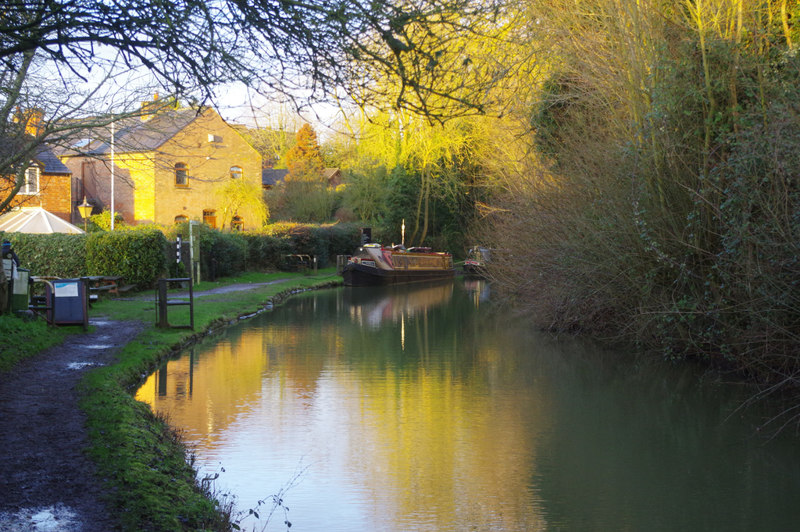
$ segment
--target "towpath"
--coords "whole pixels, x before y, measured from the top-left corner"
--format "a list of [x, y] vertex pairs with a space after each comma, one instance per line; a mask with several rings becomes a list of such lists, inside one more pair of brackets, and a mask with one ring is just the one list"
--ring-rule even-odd
[[[3, 465], [3, 472], [0, 476], [0, 530], [12, 532], [34, 531], [87, 532], [115, 530], [116, 521], [102, 502], [102, 482], [96, 475], [95, 466], [87, 454], [89, 442], [85, 424], [85, 416], [78, 406], [79, 395], [76, 388], [83, 375], [92, 368], [111, 363], [124, 346], [133, 340], [148, 324], [94, 318], [89, 320], [93, 332], [71, 335], [65, 341], [21, 362], [10, 371], [0, 375], [0, 461]], [[251, 289], [273, 283], [236, 284], [194, 293], [197, 297]]]

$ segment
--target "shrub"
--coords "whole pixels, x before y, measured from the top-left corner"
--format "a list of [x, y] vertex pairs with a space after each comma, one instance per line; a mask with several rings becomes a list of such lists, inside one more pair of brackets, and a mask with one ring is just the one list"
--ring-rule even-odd
[[342, 223], [323, 227], [327, 234], [326, 237], [328, 244], [328, 257], [330, 258], [339, 255], [351, 255], [360, 245], [360, 232], [361, 226], [354, 223]]
[[319, 266], [324, 267], [329, 264], [331, 257], [341, 254], [350, 254], [358, 247], [360, 240], [359, 230], [355, 224], [335, 224], [322, 226], [310, 225], [295, 225], [289, 230], [288, 235], [295, 253], [302, 254], [307, 254], [317, 258]]
[[289, 233], [290, 240], [295, 253], [300, 254], [306, 254], [317, 258], [319, 266], [327, 264], [327, 243], [324, 238], [323, 232], [317, 227], [309, 225], [298, 225], [291, 229]]
[[199, 231], [201, 259], [201, 268], [212, 280], [218, 277], [229, 276], [244, 271], [247, 245], [245, 239], [241, 233], [224, 233], [213, 229], [205, 225], [201, 225]]
[[45, 276], [54, 276], [64, 278], [74, 278], [86, 275], [86, 235], [80, 234], [44, 234], [2, 233], [2, 239], [10, 241], [20, 260], [20, 267], [30, 270], [30, 275]]
[[147, 227], [137, 229], [88, 234], [86, 249], [86, 264], [89, 275], [122, 275], [125, 281], [143, 288], [154, 286], [156, 280], [166, 272], [167, 267], [164, 249], [167, 244], [166, 238], [159, 230]]
[[[94, 227], [103, 231], [109, 231], [111, 227], [111, 214], [109, 210], [105, 210], [100, 213], [90, 216], [89, 221]], [[115, 212], [114, 221], [115, 219], [115, 229], [118, 229], [122, 227], [127, 227], [122, 216], [119, 212]]]
[[292, 252], [291, 242], [287, 236], [252, 233], [247, 233], [243, 235], [247, 246], [246, 263], [247, 270], [271, 270], [280, 268], [283, 257]]

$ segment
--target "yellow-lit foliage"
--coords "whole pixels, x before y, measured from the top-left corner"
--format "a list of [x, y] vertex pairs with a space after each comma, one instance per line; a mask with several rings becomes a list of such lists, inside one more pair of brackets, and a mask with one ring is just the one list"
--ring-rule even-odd
[[512, 3], [496, 3], [488, 10], [476, 5], [473, 10], [466, 3], [459, 13], [441, 10], [436, 14], [436, 24], [422, 23], [412, 17], [397, 17], [390, 31], [383, 34], [369, 33], [362, 35], [361, 42], [366, 60], [353, 67], [365, 81], [360, 92], [357, 86], [352, 88], [349, 95], [360, 107], [373, 107], [403, 109], [433, 121], [442, 122], [469, 115], [500, 114], [522, 100], [515, 98], [530, 89], [529, 78], [539, 67], [532, 59], [536, 50], [530, 46], [526, 25], [527, 12]]
[[296, 142], [294, 146], [289, 149], [284, 158], [289, 173], [286, 177], [286, 181], [300, 181], [320, 183], [324, 184], [324, 177], [322, 173], [324, 167], [316, 134], [313, 128], [308, 124], [304, 124], [299, 130], [296, 135]]
[[228, 179], [218, 184], [215, 191], [218, 203], [222, 208], [221, 224], [224, 228], [230, 224], [234, 216], [242, 216], [248, 224], [252, 224], [251, 228], [260, 228], [269, 219], [269, 210], [262, 197], [262, 190], [259, 184], [241, 179]]
[[532, 0], [526, 3], [531, 41], [547, 44], [550, 53], [536, 52], [550, 76], [539, 99], [532, 97], [530, 110], [519, 114], [513, 131], [499, 132], [497, 147], [484, 166], [504, 188], [484, 210], [487, 215], [486, 237], [496, 249], [491, 270], [516, 297], [528, 301], [541, 326], [634, 340], [676, 357], [699, 356], [732, 364], [763, 379], [768, 372], [779, 383], [797, 367], [796, 306], [786, 298], [793, 277], [782, 265], [795, 262], [796, 246], [788, 213], [797, 211], [795, 165], [797, 118], [797, 54], [799, 3], [781, 0]]
[[[358, 121], [351, 121], [348, 126], [359, 137], [355, 151], [360, 171], [369, 179], [380, 180], [385, 172], [377, 170], [403, 167], [408, 172], [419, 176], [420, 182], [417, 194], [415, 212], [408, 213], [410, 220], [409, 243], [413, 245], [424, 241], [427, 231], [430, 199], [434, 197], [448, 201], [457, 201], [457, 182], [465, 180], [465, 176], [447, 171], [460, 162], [471, 161], [476, 164], [482, 157], [493, 118], [481, 117], [466, 117], [441, 123], [432, 123], [425, 118], [405, 112], [384, 112], [374, 111], [368, 116], [363, 113]], [[378, 195], [366, 193], [367, 198], [376, 199]], [[370, 210], [362, 207], [361, 212]]]

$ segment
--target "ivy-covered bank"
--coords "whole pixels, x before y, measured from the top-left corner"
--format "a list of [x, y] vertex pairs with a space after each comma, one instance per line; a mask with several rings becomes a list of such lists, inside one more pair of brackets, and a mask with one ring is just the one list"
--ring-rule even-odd
[[[279, 273], [265, 274], [245, 274], [216, 283], [202, 282], [195, 287], [195, 330], [155, 328], [152, 296], [103, 300], [92, 309], [91, 316], [118, 320], [137, 320], [148, 324], [138, 337], [124, 348], [115, 364], [92, 371], [82, 382], [82, 409], [87, 413], [92, 455], [98, 465], [98, 472], [105, 481], [109, 507], [118, 518], [123, 530], [229, 530], [236, 527], [236, 511], [213, 500], [212, 487], [202, 483], [191, 466], [192, 460], [179, 436], [164, 420], [154, 415], [148, 406], [135, 400], [132, 396], [142, 381], [166, 359], [195, 342], [245, 317], [272, 307], [296, 291], [338, 285], [341, 279], [332, 268], [313, 275]], [[203, 295], [203, 291], [232, 284], [247, 284], [247, 289]], [[171, 323], [181, 323], [182, 316], [169, 314]]]

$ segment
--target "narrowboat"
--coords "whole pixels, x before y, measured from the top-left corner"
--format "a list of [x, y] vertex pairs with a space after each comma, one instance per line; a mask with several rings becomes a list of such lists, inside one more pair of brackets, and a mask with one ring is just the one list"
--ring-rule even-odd
[[486, 273], [486, 266], [490, 259], [490, 251], [486, 248], [475, 246], [469, 250], [463, 265], [464, 274], [478, 276], [484, 276]]
[[455, 273], [452, 255], [444, 252], [434, 252], [429, 248], [419, 247], [405, 248], [401, 246], [384, 247], [379, 244], [369, 243], [359, 248], [344, 267], [342, 273], [345, 286], [373, 286], [445, 279], [454, 277]]

